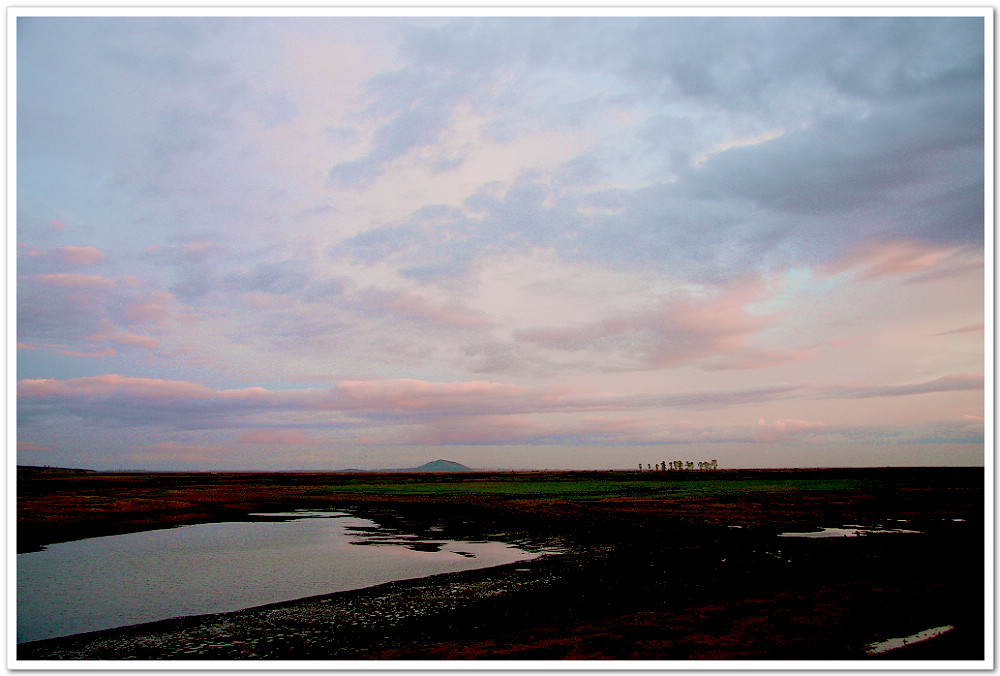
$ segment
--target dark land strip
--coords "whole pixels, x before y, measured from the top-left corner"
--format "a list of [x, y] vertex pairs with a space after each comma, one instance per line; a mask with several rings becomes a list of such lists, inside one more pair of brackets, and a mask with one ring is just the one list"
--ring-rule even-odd
[[[327, 491], [320, 500], [306, 492], [344, 480], [330, 477], [287, 482], [288, 489], [260, 488], [263, 479], [243, 475], [187, 484], [191, 477], [156, 477], [158, 488], [145, 496], [141, 480], [111, 481], [62, 485], [79, 497], [65, 497], [69, 513], [87, 514], [79, 505], [91, 495], [120, 505], [141, 499], [182, 502], [171, 490], [226, 498], [209, 504], [245, 518], [251, 510], [342, 506], [408, 532], [430, 531], [452, 538], [498, 536], [542, 544], [563, 543], [572, 553], [487, 569], [434, 576], [224, 614], [183, 618], [19, 645], [18, 659], [279, 660], [554, 659], [673, 660], [706, 659], [834, 660], [863, 659], [983, 660], [984, 656], [984, 560], [982, 471], [889, 472], [857, 470], [848, 475], [798, 474], [807, 483], [760, 484], [761, 475], [733, 479], [740, 491], [680, 491], [675, 495], [543, 495], [537, 498], [484, 496], [480, 490], [460, 495], [414, 495], [436, 480], [445, 486], [456, 478], [422, 478], [407, 495], [388, 495], [368, 477], [371, 493]], [[902, 519], [919, 534], [888, 534], [818, 540], [777, 538], [780, 531], [880, 521]], [[865, 645], [945, 625], [956, 627], [943, 637], [879, 656], [866, 656]], [[62, 492], [37, 486], [27, 494], [52, 506]], [[94, 530], [121, 527], [101, 508]], [[563, 475], [533, 478], [536, 482], [569, 480]]]

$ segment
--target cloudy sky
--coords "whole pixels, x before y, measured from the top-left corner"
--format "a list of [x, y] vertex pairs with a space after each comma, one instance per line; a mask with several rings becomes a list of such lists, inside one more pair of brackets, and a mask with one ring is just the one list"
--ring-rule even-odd
[[629, 468], [649, 462], [717, 459], [721, 467], [881, 465], [981, 465], [984, 458], [984, 294], [984, 17], [959, 17], [321, 17], [18, 17], [16, 64], [16, 392], [18, 462], [107, 469], [290, 469], [411, 466], [440, 456], [474, 467]]

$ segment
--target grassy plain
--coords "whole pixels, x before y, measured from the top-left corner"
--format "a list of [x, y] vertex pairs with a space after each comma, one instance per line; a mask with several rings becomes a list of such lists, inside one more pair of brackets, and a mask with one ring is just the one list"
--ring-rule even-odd
[[[501, 537], [542, 544], [560, 544], [573, 552], [545, 569], [561, 581], [543, 592], [508, 594], [411, 626], [401, 626], [374, 642], [335, 647], [333, 637], [307, 656], [294, 639], [269, 657], [319, 659], [334, 652], [355, 659], [872, 659], [862, 652], [865, 642], [908, 635], [934, 626], [953, 625], [957, 629], [929, 646], [906, 648], [921, 659], [983, 659], [985, 478], [982, 468], [916, 468], [659, 472], [550, 472], [425, 474], [241, 473], [106, 474], [23, 468], [18, 475], [18, 545], [21, 552], [62, 540], [214, 520], [252, 518], [253, 512], [299, 508], [349, 509], [386, 525], [438, 537]], [[824, 540], [779, 539], [778, 533], [849, 525], [901, 527], [921, 533]]]

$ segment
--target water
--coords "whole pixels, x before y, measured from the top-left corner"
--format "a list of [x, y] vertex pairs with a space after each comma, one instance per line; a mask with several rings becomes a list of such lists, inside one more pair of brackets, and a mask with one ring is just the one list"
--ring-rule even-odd
[[430, 540], [380, 529], [375, 522], [337, 512], [296, 512], [267, 515], [271, 520], [203, 524], [90, 539], [50, 545], [45, 550], [17, 555], [17, 642], [22, 642], [195, 614], [224, 612], [309, 596], [361, 588], [391, 581], [492, 566], [535, 558], [540, 555], [500, 542]]
[[867, 535], [883, 533], [903, 533], [912, 534], [921, 532], [914, 530], [879, 528], [866, 528], [859, 526], [848, 526], [843, 528], [834, 528], [830, 527], [824, 528], [820, 531], [802, 532], [787, 532], [779, 534], [778, 537], [787, 538], [808, 538], [815, 539], [839, 537], [859, 537]]
[[932, 639], [949, 632], [955, 628], [951, 624], [922, 631], [907, 637], [889, 639], [885, 641], [868, 644], [866, 647], [866, 653], [870, 655], [880, 654], [906, 646]]

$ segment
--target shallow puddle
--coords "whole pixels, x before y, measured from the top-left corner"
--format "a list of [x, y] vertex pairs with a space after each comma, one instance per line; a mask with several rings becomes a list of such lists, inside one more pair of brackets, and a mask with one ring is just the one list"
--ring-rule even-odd
[[527, 550], [504, 542], [433, 540], [380, 527], [377, 523], [341, 512], [301, 511], [250, 515], [254, 520], [202, 524], [89, 539], [50, 545], [42, 551], [17, 554], [17, 641], [22, 642], [182, 616], [223, 612], [442, 573], [475, 569], [536, 558], [545, 552]]
[[867, 528], [851, 526], [850, 527], [824, 528], [820, 531], [800, 532], [788, 532], [779, 534], [778, 537], [787, 538], [824, 538], [857, 537], [876, 534], [895, 533], [905, 533], [912, 534], [921, 532], [916, 530], [881, 528]]
[[889, 639], [885, 641], [873, 643], [866, 646], [866, 654], [871, 655], [879, 654], [935, 638], [954, 629], [954, 626], [944, 626], [926, 630], [906, 637]]

